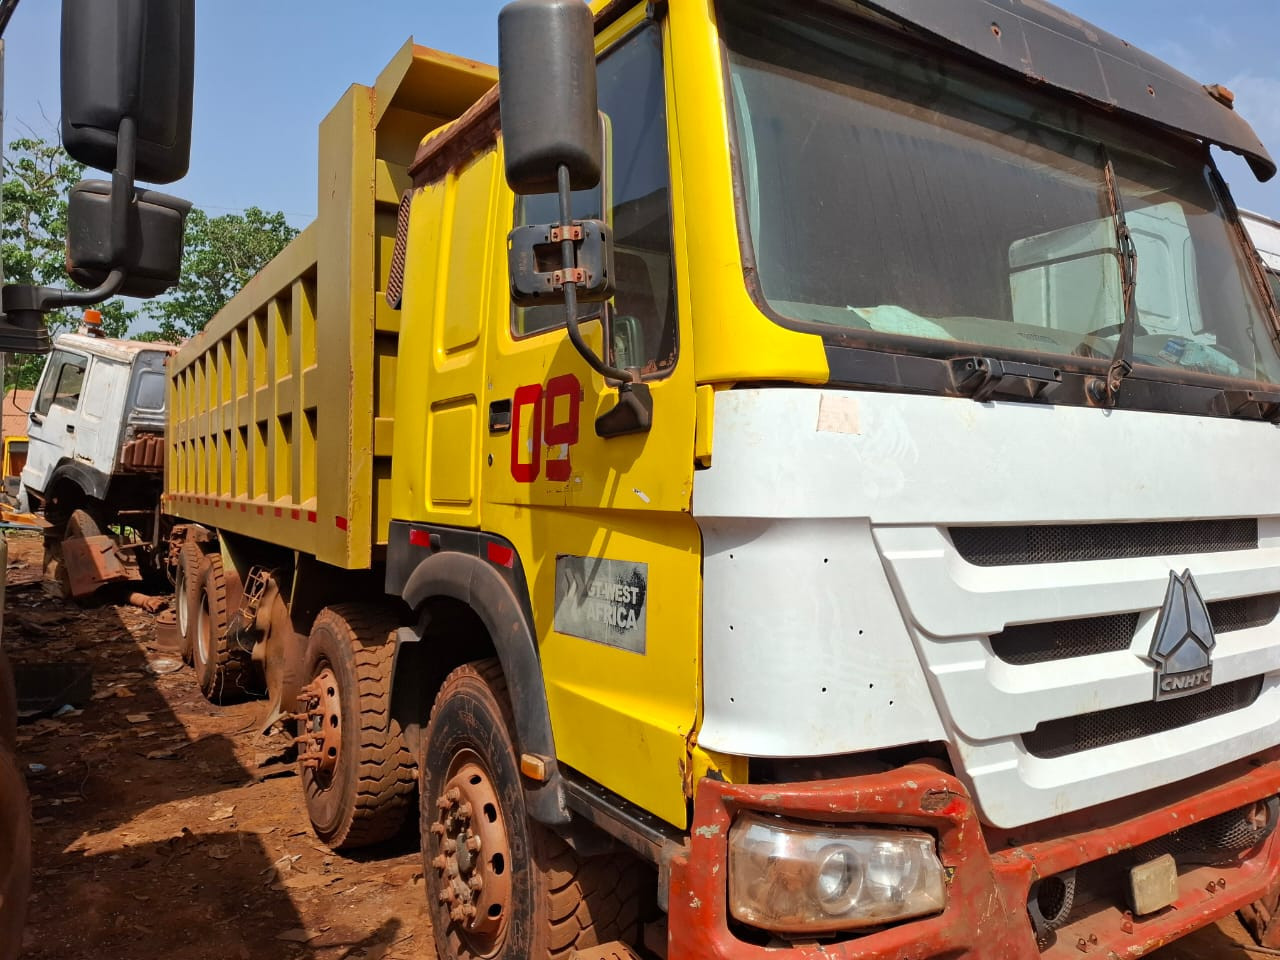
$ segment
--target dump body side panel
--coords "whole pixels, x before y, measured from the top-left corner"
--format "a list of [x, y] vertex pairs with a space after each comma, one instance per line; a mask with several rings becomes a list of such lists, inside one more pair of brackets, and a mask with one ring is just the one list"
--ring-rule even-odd
[[171, 361], [166, 510], [191, 520], [285, 546], [346, 570], [368, 568], [376, 545], [385, 543], [391, 514], [390, 483], [399, 316], [384, 299], [395, 242], [397, 204], [409, 183], [407, 169], [420, 138], [456, 117], [493, 85], [497, 72], [490, 68], [408, 43], [371, 87], [352, 85], [319, 129], [318, 219], [260, 273]]

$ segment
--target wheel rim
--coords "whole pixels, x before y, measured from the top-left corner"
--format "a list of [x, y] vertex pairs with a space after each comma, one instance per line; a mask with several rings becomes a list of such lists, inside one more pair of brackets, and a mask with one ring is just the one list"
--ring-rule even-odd
[[208, 648], [209, 636], [212, 632], [211, 619], [207, 599], [202, 596], [200, 602], [200, 612], [196, 623], [197, 632], [196, 641], [193, 646], [198, 667], [203, 667], [210, 660], [210, 653]]
[[180, 636], [186, 638], [188, 633], [189, 619], [186, 598], [186, 588], [187, 582], [185, 570], [185, 565], [180, 563], [175, 579], [176, 618]]
[[314, 777], [323, 783], [330, 782], [338, 769], [341, 761], [342, 719], [340, 688], [334, 671], [326, 663], [310, 683], [300, 691], [298, 699], [305, 717], [299, 718], [302, 725], [297, 738], [299, 760], [304, 769], [311, 771]]
[[439, 875], [441, 887], [439, 898], [455, 930], [475, 955], [490, 956], [497, 952], [505, 939], [511, 908], [512, 891], [510, 846], [499, 796], [479, 757], [470, 751], [463, 751], [454, 758], [449, 775], [436, 799], [437, 819], [430, 829], [436, 855], [431, 864]]

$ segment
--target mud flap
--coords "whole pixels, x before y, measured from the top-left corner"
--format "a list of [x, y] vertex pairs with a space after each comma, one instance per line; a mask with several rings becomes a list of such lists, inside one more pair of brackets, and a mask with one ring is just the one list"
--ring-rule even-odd
[[74, 599], [88, 596], [105, 584], [128, 580], [129, 576], [120, 559], [114, 541], [105, 534], [86, 537], [74, 537], [61, 541], [62, 562], [65, 566], [70, 595]]

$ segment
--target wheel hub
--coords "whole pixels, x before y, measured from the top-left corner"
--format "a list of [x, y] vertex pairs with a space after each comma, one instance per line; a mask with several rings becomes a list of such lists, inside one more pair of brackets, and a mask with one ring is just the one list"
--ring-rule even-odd
[[327, 666], [297, 695], [301, 710], [292, 717], [298, 724], [298, 735], [295, 740], [301, 765], [318, 776], [331, 777], [338, 767], [341, 751], [342, 718], [338, 682], [333, 670]]
[[510, 908], [511, 891], [509, 842], [497, 793], [487, 773], [475, 758], [460, 758], [437, 800], [437, 819], [430, 829], [436, 855], [431, 864], [440, 876], [441, 886], [439, 898], [462, 936], [470, 942], [475, 952], [484, 955], [494, 952], [505, 936]]

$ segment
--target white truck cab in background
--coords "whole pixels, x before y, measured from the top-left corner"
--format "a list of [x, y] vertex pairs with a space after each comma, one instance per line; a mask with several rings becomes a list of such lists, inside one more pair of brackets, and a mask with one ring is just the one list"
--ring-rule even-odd
[[1240, 219], [1257, 249], [1273, 291], [1280, 301], [1280, 222], [1260, 214], [1241, 210]]
[[58, 336], [41, 377], [29, 413], [29, 447], [27, 463], [21, 474], [22, 494], [29, 509], [42, 511], [58, 533], [75, 511], [85, 511], [101, 529], [118, 522], [150, 536], [156, 513], [164, 467], [165, 361], [177, 348], [164, 344], [109, 339], [86, 331]]

